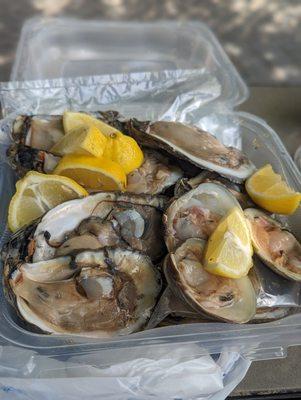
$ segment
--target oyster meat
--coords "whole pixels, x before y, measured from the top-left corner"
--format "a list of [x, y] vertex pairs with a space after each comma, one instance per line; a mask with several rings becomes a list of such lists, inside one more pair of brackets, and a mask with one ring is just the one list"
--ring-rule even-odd
[[158, 152], [154, 151], [155, 150], [143, 149], [144, 157], [144, 161], [142, 165], [127, 176], [127, 186], [126, 191], [138, 194], [142, 193], [155, 195], [163, 192], [168, 188], [173, 185], [183, 176], [183, 172], [178, 166], [173, 164], [169, 159]]
[[239, 279], [231, 279], [213, 275], [205, 271], [202, 264], [203, 253], [205, 248], [206, 242], [200, 239], [187, 239], [175, 252], [170, 254], [164, 266], [164, 272], [167, 280], [171, 288], [187, 302], [192, 308], [198, 312], [209, 316], [214, 319], [220, 319], [228, 322], [245, 323], [252, 319], [256, 311], [256, 294], [251, 281], [247, 276]]
[[37, 327], [44, 332], [60, 334], [72, 334], [93, 337], [108, 337], [132, 333], [142, 328], [147, 321], [161, 289], [161, 282], [160, 275], [153, 265], [149, 257], [136, 251], [118, 248], [106, 248], [99, 251], [86, 251], [79, 253], [72, 259], [68, 257], [63, 257], [41, 262], [20, 264], [11, 274], [9, 278], [9, 286], [19, 313], [27, 326]]
[[[129, 194], [127, 193], [121, 194], [117, 192], [102, 192], [79, 199], [69, 201], [59, 205], [46, 213], [42, 219], [33, 228], [29, 227], [23, 231], [19, 231], [7, 245], [5, 251], [11, 255], [15, 254], [22, 259], [30, 260], [34, 262], [49, 260], [58, 257], [76, 254], [85, 250], [97, 250], [107, 246], [117, 246], [128, 247], [145, 253], [153, 260], [159, 260], [166, 252], [163, 236], [162, 221], [162, 212], [166, 204], [166, 197], [158, 197]], [[16, 251], [20, 243], [22, 250]]]
[[255, 171], [255, 167], [251, 161], [239, 150], [235, 148], [225, 146], [212, 135], [196, 127], [185, 125], [179, 122], [161, 121], [152, 123], [148, 122], [141, 122], [131, 118], [126, 124], [126, 133], [130, 135], [140, 144], [149, 147], [163, 149], [169, 153], [181, 159], [187, 160], [191, 163], [203, 168], [214, 171], [234, 181], [242, 182], [250, 176]]
[[215, 183], [204, 183], [185, 194], [171, 203], [164, 215], [163, 219], [166, 228], [165, 239], [167, 247], [170, 252], [176, 249], [181, 243], [190, 238], [199, 238], [207, 240], [216, 227], [221, 218], [234, 207], [241, 207], [231, 192], [223, 186]]
[[[18, 115], [13, 123], [12, 134], [13, 143], [8, 150], [7, 154], [12, 166], [20, 178], [32, 169], [44, 173], [49, 173], [53, 171], [60, 158], [51, 153], [50, 151], [54, 144], [60, 140], [64, 136], [63, 120], [62, 116], [56, 115], [53, 116], [39, 115], [32, 116]], [[117, 112], [113, 111], [102, 112], [88, 113], [95, 117], [119, 129], [123, 129], [123, 124], [121, 115]]]
[[32, 116], [26, 116], [22, 115], [17, 117], [15, 121], [14, 120], [12, 135], [15, 143], [41, 150], [50, 150], [52, 146], [62, 138], [64, 134], [62, 120], [62, 116], [48, 116], [44, 115]]
[[278, 274], [288, 279], [296, 281], [301, 281], [301, 245], [294, 235], [288, 231], [278, 222], [264, 212], [253, 208], [245, 209], [245, 215], [250, 223], [252, 240], [255, 251], [265, 264]]
[[37, 171], [43, 173], [51, 173], [59, 162], [60, 158], [47, 151], [35, 149], [28, 146], [22, 145], [12, 146], [8, 149], [7, 155], [10, 160], [12, 168], [16, 171], [19, 177], [23, 177], [27, 172], [32, 170]]

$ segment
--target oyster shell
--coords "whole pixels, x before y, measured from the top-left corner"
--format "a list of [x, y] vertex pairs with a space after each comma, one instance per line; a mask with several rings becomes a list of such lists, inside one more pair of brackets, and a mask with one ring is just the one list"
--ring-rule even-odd
[[[36, 115], [32, 116], [22, 115], [18, 115], [13, 123], [12, 132], [12, 138], [15, 143], [25, 145], [32, 148], [49, 151], [53, 146], [57, 142], [64, 136], [63, 119], [62, 115]], [[111, 125], [120, 130], [124, 129], [123, 117], [117, 111], [108, 111], [104, 112], [95, 112], [85, 113], [103, 121], [108, 124]]]
[[166, 228], [165, 237], [166, 244], [169, 251], [173, 251], [186, 240], [190, 238], [199, 238], [207, 240], [216, 227], [220, 219], [229, 211], [234, 207], [240, 207], [238, 202], [228, 189], [219, 184], [213, 183], [203, 183], [196, 188], [190, 191], [174, 201], [173, 201], [164, 214], [163, 219]]
[[65, 334], [72, 334], [93, 337], [108, 337], [129, 334], [142, 328], [148, 319], [161, 289], [161, 281], [159, 272], [155, 269], [149, 257], [138, 252], [130, 250], [117, 248], [108, 248], [95, 252], [87, 251], [77, 254], [73, 261], [69, 256], [31, 264], [21, 264], [11, 275], [9, 279], [9, 285], [15, 299], [15, 303], [22, 318], [28, 323], [48, 333]]
[[47, 151], [35, 149], [28, 146], [22, 145], [12, 145], [8, 150], [7, 155], [11, 163], [12, 168], [14, 169], [19, 177], [23, 177], [27, 172], [32, 170], [37, 171], [43, 173], [51, 173], [59, 162], [60, 158]]
[[153, 195], [161, 193], [171, 186], [173, 186], [183, 175], [182, 170], [176, 165], [172, 164], [171, 160], [159, 153], [153, 150], [143, 149], [144, 157], [144, 161], [141, 167], [130, 173], [127, 177], [127, 187], [125, 191], [138, 194], [144, 193]]
[[234, 181], [241, 182], [248, 178], [255, 170], [253, 163], [238, 149], [231, 147], [226, 147], [212, 135], [196, 127], [185, 125], [179, 122], [161, 121], [152, 123], [148, 122], [141, 122], [135, 119], [131, 119], [126, 124], [126, 132], [142, 145], [154, 148], [164, 149], [169, 153], [192, 163], [199, 167], [214, 171]]
[[16, 117], [13, 126], [12, 136], [15, 142], [15, 143], [41, 150], [50, 150], [53, 145], [63, 137], [64, 131], [61, 116], [48, 116], [44, 115], [30, 116], [21, 115]]
[[207, 171], [205, 170], [196, 176], [190, 179], [186, 178], [179, 179], [175, 187], [174, 193], [175, 197], [179, 197], [191, 190], [195, 188], [202, 183], [216, 183], [220, 184], [224, 186], [233, 194], [240, 204], [242, 208], [252, 207], [254, 204], [248, 195], [245, 190], [244, 185], [239, 184], [232, 181], [222, 176], [215, 172]]
[[[162, 212], [165, 207], [167, 199], [162, 196], [158, 197], [112, 192], [102, 192], [80, 199], [68, 201], [47, 212], [41, 220], [35, 226], [27, 228], [13, 237], [12, 241], [7, 244], [5, 252], [11, 257], [15, 254], [19, 259], [35, 262], [49, 260], [59, 256], [72, 255], [87, 249], [95, 250], [108, 246], [120, 246], [127, 247], [144, 252], [154, 260], [160, 259], [166, 252], [163, 236], [162, 221]], [[22, 243], [22, 249], [17, 249], [20, 243]]]
[[296, 281], [301, 281], [301, 245], [292, 233], [288, 231], [278, 222], [262, 211], [252, 208], [244, 210], [246, 217], [250, 223], [252, 240], [255, 251], [265, 264], [278, 274], [288, 279]]
[[209, 316], [214, 319], [218, 319], [230, 322], [241, 323], [245, 323], [252, 319], [256, 311], [256, 294], [251, 281], [247, 276], [239, 279], [231, 279], [213, 275], [205, 271], [202, 264], [203, 253], [205, 248], [206, 242], [200, 239], [187, 239], [175, 252], [170, 254], [168, 260], [164, 266], [164, 272], [167, 280], [171, 288], [176, 294], [181, 296], [192, 308], [198, 312]]

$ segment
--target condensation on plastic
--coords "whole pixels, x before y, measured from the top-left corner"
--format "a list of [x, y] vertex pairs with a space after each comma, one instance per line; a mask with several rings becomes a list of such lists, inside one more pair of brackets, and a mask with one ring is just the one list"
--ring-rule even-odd
[[[234, 112], [224, 107], [214, 107], [213, 102], [203, 103], [204, 93], [216, 93], [216, 80], [209, 80], [213, 85], [211, 89], [207, 79], [203, 82], [197, 71], [161, 71], [157, 73], [139, 73], [116, 75], [38, 82], [10, 83], [2, 85], [1, 98], [7, 112], [34, 114], [39, 113], [61, 113], [67, 108], [95, 111], [115, 108], [126, 116], [157, 119], [172, 119], [195, 124], [214, 134], [227, 145], [232, 145], [243, 150], [259, 168], [269, 161], [277, 172], [282, 174], [292, 187], [301, 190], [301, 176], [275, 132], [261, 120], [249, 114]], [[104, 349], [110, 349], [110, 356], [120, 357], [120, 349], [125, 349], [126, 354], [146, 348], [154, 352], [159, 346], [164, 346], [165, 350], [173, 352], [178, 346], [189, 347], [191, 343], [197, 343], [209, 353], [220, 353], [225, 346], [234, 346], [237, 351], [251, 359], [264, 358], [266, 354], [276, 356], [284, 354], [283, 347], [300, 343], [301, 314], [297, 314], [267, 324], [238, 326], [233, 324], [213, 323], [181, 325], [164, 327], [148, 330], [127, 336], [105, 340], [90, 339], [73, 336], [39, 335], [25, 330], [19, 325], [14, 312], [9, 309], [1, 289], [0, 308], [0, 319], [6, 323], [0, 324], [0, 334], [12, 343], [36, 349], [41, 353], [50, 355], [77, 354], [84, 351], [90, 354], [94, 351], [102, 349], [102, 362], [106, 363]], [[293, 305], [300, 304], [300, 285], [282, 280], [280, 297], [272, 284], [269, 300], [273, 306], [279, 300], [282, 305]], [[0, 135], [3, 145], [9, 141], [9, 132], [14, 115], [8, 115], [0, 124]], [[286, 222], [296, 235], [300, 235], [300, 211], [291, 218], [287, 218]], [[11, 196], [13, 183], [1, 187], [3, 205], [7, 205]], [[264, 266], [262, 270], [268, 281], [271, 274], [274, 281], [280, 280]], [[7, 163], [2, 163], [2, 178], [11, 172]], [[5, 211], [1, 210], [2, 227], [5, 223]], [[198, 104], [205, 104], [205, 107], [196, 107], [192, 99]], [[150, 106], [144, 107], [149, 100]]]
[[94, 353], [92, 358], [86, 355], [80, 355], [61, 361], [56, 359], [43, 357], [30, 350], [6, 346], [0, 347], [0, 398], [6, 396], [12, 400], [35, 399], [39, 398], [64, 400], [71, 399], [94, 399], [100, 395], [107, 400], [130, 399], [146, 400], [155, 398], [159, 400], [186, 399], [198, 399], [223, 400], [236, 386], [244, 377], [251, 362], [234, 352], [225, 352], [220, 356], [206, 354], [199, 357], [197, 345], [190, 345], [190, 348], [178, 349], [170, 355], [160, 350], [148, 354], [147, 350], [140, 354], [134, 354], [134, 361], [127, 360], [122, 351], [116, 364], [111, 359], [111, 365], [104, 367], [98, 364], [102, 356], [101, 352]]

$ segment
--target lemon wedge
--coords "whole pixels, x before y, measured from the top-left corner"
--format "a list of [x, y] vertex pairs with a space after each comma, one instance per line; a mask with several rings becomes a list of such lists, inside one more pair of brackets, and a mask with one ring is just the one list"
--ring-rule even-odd
[[73, 130], [63, 136], [60, 141], [53, 146], [50, 151], [55, 154], [62, 156], [68, 154], [88, 155], [92, 155], [98, 157], [102, 157], [107, 141], [106, 136], [101, 133], [99, 129], [94, 126], [89, 127], [81, 127]]
[[119, 132], [110, 134], [107, 138], [107, 144], [103, 154], [103, 156], [112, 160], [116, 162], [121, 165], [124, 170], [126, 174], [128, 174], [136, 169], [140, 167], [143, 162], [143, 153], [136, 141], [132, 138]]
[[242, 211], [237, 207], [235, 207], [221, 220], [209, 239], [206, 247], [204, 259], [204, 264], [206, 271], [215, 275], [237, 279], [247, 275], [252, 265], [252, 255], [253, 253], [249, 228], [248, 223]]
[[143, 153], [136, 141], [131, 137], [124, 134], [113, 127], [85, 113], [78, 113], [66, 111], [63, 116], [63, 122], [65, 133], [71, 132], [77, 129], [82, 128], [95, 127], [106, 137], [107, 141], [106, 146], [103, 152], [102, 156], [116, 162], [116, 163], [120, 164], [126, 174], [127, 174], [140, 167], [143, 162]]
[[57, 205], [69, 200], [89, 195], [87, 191], [71, 179], [65, 177], [53, 175], [48, 175], [33, 171], [30, 171], [20, 180], [16, 184], [16, 193], [12, 198], [9, 206], [8, 215], [8, 225], [10, 230], [14, 232], [24, 226], [29, 224], [34, 220], [42, 215], [47, 211]]
[[65, 135], [76, 129], [86, 127], [95, 127], [99, 129], [106, 137], [113, 133], [119, 133], [119, 131], [115, 128], [92, 116], [82, 112], [65, 111], [63, 115], [63, 124]]
[[252, 200], [258, 205], [268, 211], [275, 213], [288, 215], [294, 213], [300, 204], [301, 198], [301, 193], [296, 192], [287, 185], [280, 175], [274, 172], [272, 167], [269, 163], [252, 175], [246, 182], [245, 186], [248, 193]]
[[91, 156], [69, 155], [65, 155], [60, 161], [53, 172], [54, 174], [61, 175], [71, 178], [82, 186], [90, 190], [101, 190], [105, 191], [124, 190], [126, 185], [126, 176], [121, 166], [110, 159], [102, 158], [98, 158]]

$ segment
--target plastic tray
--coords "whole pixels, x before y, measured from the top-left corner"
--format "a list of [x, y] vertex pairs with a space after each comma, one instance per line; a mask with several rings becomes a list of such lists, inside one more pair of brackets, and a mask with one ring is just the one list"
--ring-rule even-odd
[[[277, 135], [264, 121], [248, 114], [233, 112], [233, 107], [243, 101], [248, 93], [246, 87], [214, 37], [203, 24], [154, 23], [150, 24], [80, 22], [72, 20], [45, 21], [33, 20], [26, 24], [23, 30], [16, 60], [12, 75], [13, 79], [42, 79], [98, 73], [129, 71], [174, 69], [209, 68], [215, 75], [222, 86], [221, 94], [215, 106], [215, 112], [202, 118], [199, 124], [216, 134], [225, 142], [231, 141], [231, 133], [240, 130], [240, 146], [258, 167], [268, 162], [285, 177], [291, 186], [296, 189], [301, 190], [301, 176]], [[43, 354], [54, 355], [69, 355], [102, 350], [103, 365], [119, 357], [121, 348], [125, 358], [135, 358], [138, 353], [143, 354], [147, 345], [148, 351], [160, 348], [164, 351], [171, 351], [179, 346], [186, 346], [188, 351], [192, 343], [199, 345], [199, 354], [208, 351], [212, 354], [221, 352], [225, 349], [234, 349], [252, 360], [265, 359], [285, 356], [287, 346], [301, 344], [301, 314], [295, 314], [281, 320], [265, 324], [248, 325], [239, 325], [216, 323], [184, 325], [160, 328], [110, 340], [101, 340], [83, 338], [72, 336], [48, 336], [31, 333], [21, 328], [7, 304], [1, 290], [0, 305], [0, 333], [2, 337], [14, 344], [36, 350]], [[13, 191], [13, 175], [6, 164], [2, 164], [0, 188], [3, 206], [1, 220], [5, 225], [6, 208]], [[299, 236], [301, 209], [296, 215], [288, 220], [291, 228]]]

